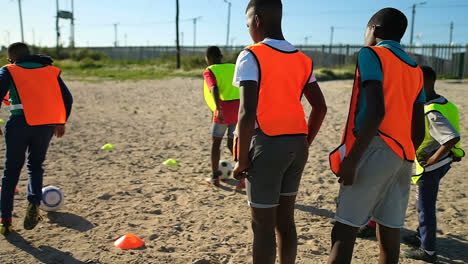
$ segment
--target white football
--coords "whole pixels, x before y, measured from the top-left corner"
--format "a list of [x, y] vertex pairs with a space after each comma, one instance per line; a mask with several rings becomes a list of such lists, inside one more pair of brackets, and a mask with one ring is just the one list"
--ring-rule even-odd
[[45, 211], [57, 211], [63, 205], [64, 201], [64, 197], [63, 193], [60, 188], [53, 186], [47, 186], [42, 189], [42, 198], [40, 208], [41, 209]]
[[223, 172], [222, 173], [220, 177], [220, 179], [224, 180], [227, 179], [231, 178], [233, 169], [232, 165], [229, 161], [223, 160], [222, 159], [219, 163], [219, 171]]

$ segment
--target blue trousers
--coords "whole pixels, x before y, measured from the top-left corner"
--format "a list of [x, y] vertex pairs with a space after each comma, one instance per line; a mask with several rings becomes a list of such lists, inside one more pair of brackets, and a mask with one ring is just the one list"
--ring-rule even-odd
[[54, 130], [54, 126], [29, 126], [26, 122], [24, 116], [16, 115], [18, 116], [11, 115], [5, 127], [6, 157], [4, 172], [2, 179], [1, 200], [1, 218], [7, 219], [12, 217], [14, 193], [23, 166], [27, 155], [27, 170], [29, 178], [27, 192], [27, 198], [30, 203], [40, 204], [42, 196], [43, 174], [43, 163], [45, 159], [49, 144], [53, 135]]
[[421, 241], [421, 247], [428, 251], [436, 251], [436, 233], [437, 229], [436, 210], [437, 195], [438, 195], [440, 181], [447, 173], [450, 169], [452, 165], [448, 164], [433, 171], [427, 172], [424, 173], [418, 182], [418, 202], [419, 224], [418, 230]]

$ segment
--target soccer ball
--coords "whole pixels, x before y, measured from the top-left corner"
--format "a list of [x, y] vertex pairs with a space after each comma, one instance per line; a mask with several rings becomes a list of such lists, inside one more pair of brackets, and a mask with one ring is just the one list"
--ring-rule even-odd
[[225, 180], [230, 178], [231, 177], [233, 168], [231, 163], [230, 162], [225, 160], [221, 160], [219, 163], [219, 171], [223, 172], [222, 173], [220, 177], [220, 179]]
[[53, 186], [47, 186], [42, 189], [42, 198], [40, 208], [41, 209], [45, 211], [56, 211], [62, 206], [64, 201], [64, 197], [63, 193], [60, 189], [60, 188]]

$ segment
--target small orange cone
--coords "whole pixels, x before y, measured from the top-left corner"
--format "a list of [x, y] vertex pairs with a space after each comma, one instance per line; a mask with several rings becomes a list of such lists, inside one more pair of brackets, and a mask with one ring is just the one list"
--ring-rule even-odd
[[[14, 191], [15, 194], [19, 192], [19, 189], [17, 188], [15, 188], [15, 193]], [[0, 187], [0, 191], [1, 193], [1, 189]]]
[[136, 236], [130, 233], [128, 233], [118, 239], [114, 242], [114, 246], [126, 250], [130, 249], [134, 249], [142, 247], [145, 244], [143, 240]]

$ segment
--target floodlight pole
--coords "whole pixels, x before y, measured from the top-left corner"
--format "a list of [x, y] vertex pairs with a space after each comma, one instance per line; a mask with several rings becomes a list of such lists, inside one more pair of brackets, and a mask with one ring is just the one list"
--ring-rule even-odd
[[118, 45], [118, 30], [117, 32], [118, 28], [117, 30], [118, 23], [114, 23], [113, 26], [114, 24], [114, 35], [115, 39], [114, 43], [114, 47], [117, 47]]
[[226, 47], [229, 46], [229, 42], [230, 28], [231, 13], [231, 9], [232, 3], [230, 1], [224, 0], [224, 2], [228, 4], [228, 10], [227, 27], [226, 43]]
[[308, 44], [309, 37], [310, 38], [313, 36], [305, 36], [304, 39], [304, 46], [307, 46]]
[[450, 27], [449, 43], [449, 45], [452, 45], [453, 36], [454, 24], [455, 23], [451, 22]]
[[421, 2], [419, 3], [413, 4], [412, 9], [412, 20], [411, 24], [410, 41], [410, 46], [414, 45], [413, 44], [414, 30], [415, 17], [416, 11], [416, 6], [421, 5], [423, 5], [427, 3], [426, 0], [425, 2]]
[[201, 20], [201, 16], [193, 18], [193, 27], [194, 25], [193, 34], [194, 32], [193, 41], [193, 46], [195, 49], [196, 44], [196, 40], [197, 28], [197, 22], [200, 18]]
[[18, 0], [19, 12], [20, 23], [21, 33], [21, 39], [24, 44], [24, 39], [23, 24], [22, 13], [21, 0]]

